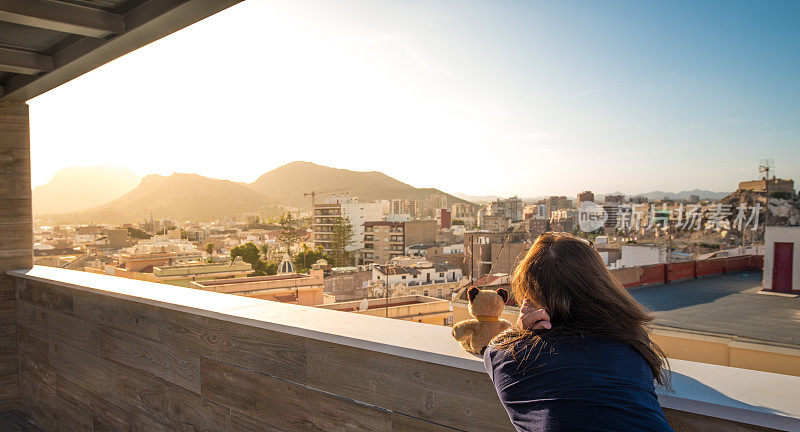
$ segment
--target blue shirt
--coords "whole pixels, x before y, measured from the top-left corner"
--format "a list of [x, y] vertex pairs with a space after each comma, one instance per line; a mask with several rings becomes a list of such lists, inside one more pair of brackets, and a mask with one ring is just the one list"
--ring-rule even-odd
[[522, 342], [513, 348], [514, 355], [504, 349], [489, 346], [484, 353], [485, 367], [512, 422], [518, 431], [544, 432], [613, 431], [672, 431], [664, 415], [655, 393], [653, 373], [641, 355], [627, 344], [609, 341], [595, 336], [544, 336], [546, 344], [541, 350]]

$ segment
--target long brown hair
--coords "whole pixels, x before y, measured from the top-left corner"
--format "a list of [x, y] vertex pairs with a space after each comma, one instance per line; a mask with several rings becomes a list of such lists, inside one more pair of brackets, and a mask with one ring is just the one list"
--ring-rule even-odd
[[639, 353], [649, 366], [657, 383], [669, 387], [669, 368], [664, 352], [648, 337], [647, 326], [653, 319], [650, 313], [631, 296], [612, 276], [591, 243], [566, 233], [546, 232], [539, 236], [514, 272], [512, 283], [512, 291], [517, 303], [521, 305], [525, 299], [546, 310], [551, 318], [552, 329], [539, 331], [523, 330], [514, 330], [503, 333], [493, 341], [493, 345], [510, 350], [523, 341], [539, 347], [539, 351], [546, 342], [542, 339], [555, 334], [594, 335], [627, 344]]

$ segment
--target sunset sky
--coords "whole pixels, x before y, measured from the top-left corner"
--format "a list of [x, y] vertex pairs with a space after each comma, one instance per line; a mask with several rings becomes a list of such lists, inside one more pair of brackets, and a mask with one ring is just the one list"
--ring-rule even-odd
[[45, 184], [60, 168], [79, 165], [126, 165], [138, 174], [188, 172], [249, 183], [265, 172], [296, 159], [351, 170], [377, 170], [418, 187], [434, 187], [453, 193], [535, 196], [550, 194], [573, 195], [579, 191], [640, 193], [655, 190], [676, 191], [697, 188], [731, 192], [740, 180], [755, 178], [759, 159], [774, 158], [778, 176], [800, 180], [800, 2], [592, 1], [505, 2], [501, 1], [247, 1], [114, 61], [31, 101], [33, 185]]

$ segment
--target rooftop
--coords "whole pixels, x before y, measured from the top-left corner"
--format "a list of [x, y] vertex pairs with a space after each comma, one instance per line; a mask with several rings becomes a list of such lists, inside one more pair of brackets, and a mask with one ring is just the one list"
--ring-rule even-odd
[[697, 279], [663, 285], [650, 286], [632, 289], [631, 293], [639, 302], [655, 312], [657, 325], [684, 330], [692, 330], [731, 335], [758, 341], [796, 346], [800, 346], [800, 332], [797, 328], [800, 324], [800, 296], [762, 292], [761, 284], [762, 272], [742, 272], [711, 278]]
[[302, 279], [311, 278], [312, 276], [305, 274], [284, 274], [280, 275], [275, 275], [252, 277], [236, 279], [211, 280], [207, 281], [198, 281], [197, 284], [205, 286], [234, 285], [239, 284], [248, 284], [260, 282], [296, 279]]

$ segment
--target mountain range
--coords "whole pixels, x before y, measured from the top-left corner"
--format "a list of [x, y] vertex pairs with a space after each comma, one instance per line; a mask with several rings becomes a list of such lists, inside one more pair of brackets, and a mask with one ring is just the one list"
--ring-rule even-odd
[[654, 191], [641, 194], [634, 194], [637, 196], [645, 196], [649, 201], [666, 198], [676, 200], [684, 200], [688, 199], [690, 195], [697, 195], [702, 200], [706, 199], [713, 200], [718, 200], [727, 196], [730, 195], [730, 192], [717, 192], [705, 190], [694, 189], [689, 191], [682, 191], [677, 193], [658, 191]]
[[[448, 203], [486, 202], [497, 198], [493, 196], [450, 195], [433, 188], [417, 188], [377, 171], [361, 172], [323, 166], [308, 162], [296, 161], [284, 165], [264, 174], [252, 183], [242, 183], [205, 177], [197, 174], [175, 173], [169, 176], [149, 175], [141, 179], [126, 168], [105, 166], [97, 167], [74, 167], [65, 169], [56, 174], [50, 182], [33, 190], [34, 214], [52, 223], [121, 222], [132, 222], [150, 217], [182, 220], [205, 220], [239, 216], [244, 213], [258, 213], [269, 216], [278, 214], [287, 209], [311, 209], [311, 197], [303, 195], [315, 191], [317, 203], [332, 193], [356, 196], [361, 202], [397, 198], [424, 201], [435, 194], [446, 196]], [[702, 199], [721, 199], [729, 194], [724, 192], [715, 192], [696, 189], [677, 193], [657, 191], [637, 195], [653, 200], [663, 198], [684, 199], [697, 194]], [[536, 199], [522, 198], [527, 201]]]
[[[623, 195], [627, 197], [636, 196], [641, 196], [646, 197], [650, 201], [666, 198], [677, 200], [684, 200], [688, 199], [690, 195], [697, 195], [701, 199], [718, 200], [731, 194], [728, 192], [717, 192], [706, 190], [693, 189], [695, 190], [683, 191], [677, 193], [660, 191], [654, 191], [645, 193], [633, 194], [624, 193], [619, 191], [603, 194], [595, 194], [596, 201], [603, 201], [606, 195]], [[454, 193], [455, 196], [474, 203], [487, 203], [497, 199], [508, 198], [489, 195], [487, 196], [476, 196], [459, 193]], [[525, 197], [520, 198], [527, 203], [532, 203], [548, 197], [542, 196], [540, 197]], [[577, 197], [567, 197], [574, 200]]]
[[94, 166], [92, 167], [71, 167], [58, 171], [48, 183], [34, 188], [32, 194], [34, 214], [62, 213], [85, 209], [108, 202], [135, 188], [142, 178], [125, 167], [115, 166]]
[[[349, 194], [364, 202], [374, 200], [395, 198], [425, 200], [435, 193], [447, 196], [449, 203], [466, 201], [432, 188], [416, 188], [379, 172], [362, 172], [338, 169], [300, 161], [287, 164], [266, 173], [252, 183], [242, 183], [205, 177], [197, 174], [175, 173], [169, 176], [147, 175], [132, 190], [122, 191], [107, 202], [89, 207], [79, 207], [83, 200], [70, 208], [61, 208], [60, 214], [49, 214], [45, 211], [36, 211], [36, 215], [54, 223], [79, 222], [131, 222], [150, 217], [182, 220], [205, 220], [239, 216], [244, 213], [258, 213], [266, 215], [276, 215], [288, 208], [311, 209], [311, 197], [304, 194], [315, 190], [317, 203], [321, 201], [332, 192]], [[84, 181], [100, 188], [107, 183], [115, 174], [100, 170], [84, 169]], [[67, 196], [84, 195], [83, 189], [60, 184], [60, 177], [55, 177], [47, 186], [52, 189], [62, 188]], [[108, 196], [111, 191], [104, 191], [99, 195]]]

